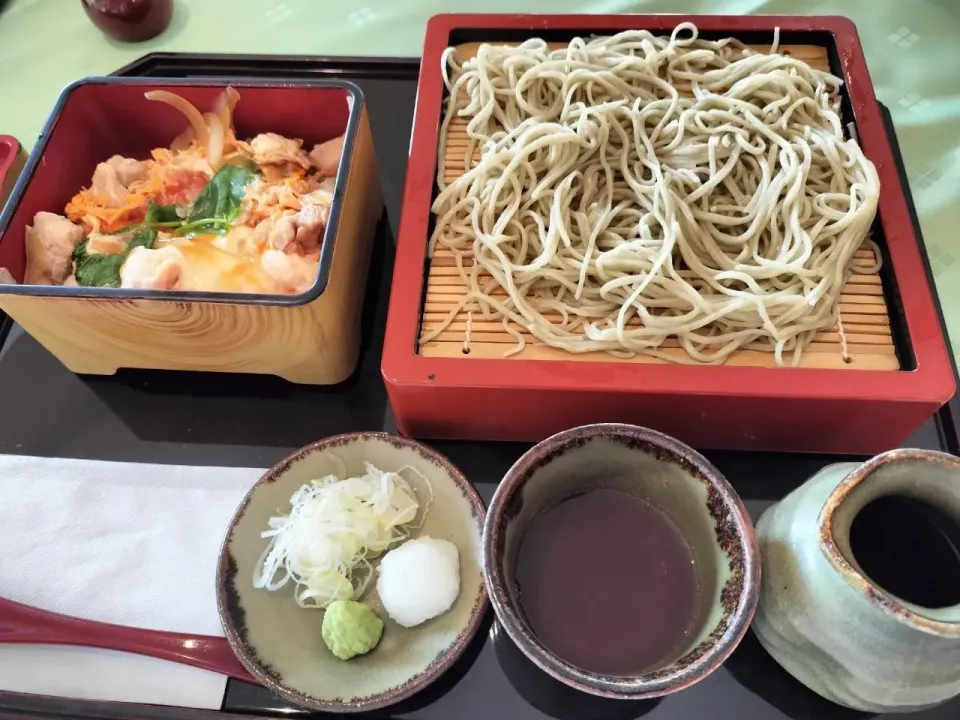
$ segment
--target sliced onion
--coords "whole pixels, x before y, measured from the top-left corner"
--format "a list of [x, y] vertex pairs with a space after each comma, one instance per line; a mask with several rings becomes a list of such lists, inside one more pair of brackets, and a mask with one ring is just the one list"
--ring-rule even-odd
[[225, 129], [219, 117], [212, 113], [207, 113], [203, 116], [209, 126], [209, 142], [207, 154], [207, 160], [211, 168], [216, 172], [222, 163], [224, 147], [225, 133]]
[[145, 92], [145, 97], [149, 100], [153, 100], [165, 103], [177, 109], [187, 117], [193, 130], [195, 138], [202, 147], [208, 145], [208, 130], [200, 111], [184, 98], [172, 92], [160, 90]]
[[239, 94], [232, 86], [227, 86], [222, 94], [219, 96], [215, 105], [215, 111], [221, 122], [225, 133], [229, 134], [229, 132], [232, 128], [232, 114], [236, 105], [240, 98]]
[[193, 144], [194, 138], [194, 132], [192, 128], [188, 126], [170, 144], [170, 150], [177, 152], [187, 150]]

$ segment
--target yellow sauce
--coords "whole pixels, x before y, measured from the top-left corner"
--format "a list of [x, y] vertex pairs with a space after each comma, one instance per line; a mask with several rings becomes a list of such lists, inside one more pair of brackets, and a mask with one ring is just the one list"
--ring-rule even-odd
[[186, 238], [159, 238], [154, 246], [159, 248], [165, 245], [174, 245], [182, 252], [184, 259], [178, 287], [183, 290], [274, 294], [284, 292], [278, 285], [262, 268], [258, 253], [244, 253], [241, 244], [230, 236], [210, 235], [196, 235]]

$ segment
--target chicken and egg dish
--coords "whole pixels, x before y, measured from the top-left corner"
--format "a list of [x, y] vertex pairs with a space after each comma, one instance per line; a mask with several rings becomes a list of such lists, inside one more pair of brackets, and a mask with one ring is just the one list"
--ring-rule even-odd
[[164, 91], [147, 92], [146, 98], [174, 106], [187, 117], [191, 125], [167, 148], [157, 148], [146, 161], [116, 156], [98, 164], [89, 187], [74, 195], [61, 215], [40, 211], [26, 231], [26, 284], [116, 287], [139, 289], [295, 294], [308, 290], [316, 280], [320, 247], [330, 212], [336, 173], [342, 151], [342, 136], [304, 151], [302, 141], [266, 132], [244, 142], [235, 136], [231, 115], [240, 95], [230, 87], [218, 99], [213, 112], [203, 113], [180, 96]]

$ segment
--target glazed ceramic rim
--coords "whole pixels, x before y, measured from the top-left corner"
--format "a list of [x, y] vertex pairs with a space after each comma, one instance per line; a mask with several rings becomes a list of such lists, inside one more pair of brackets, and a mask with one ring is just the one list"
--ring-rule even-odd
[[[892, 460], [934, 460], [960, 472], [960, 458], [939, 451], [905, 448], [900, 448], [879, 454], [853, 468], [829, 495], [818, 517], [818, 533], [821, 550], [836, 571], [848, 579], [849, 583], [873, 605], [885, 613], [919, 631], [940, 636], [960, 637], [960, 623], [952, 623], [927, 617], [909, 608], [903, 600], [883, 589], [863, 572], [858, 564], [850, 562], [842, 553], [833, 538], [832, 527], [835, 512], [855, 488], [868, 476]], [[940, 612], [949, 608], [939, 608]]]
[[[758, 602], [760, 587], [760, 559], [752, 522], [742, 501], [724, 476], [701, 454], [677, 440], [660, 432], [638, 426], [615, 423], [601, 423], [581, 426], [557, 433], [531, 448], [508, 470], [491, 500], [483, 530], [483, 573], [491, 603], [498, 619], [510, 638], [535, 665], [560, 682], [589, 694], [618, 699], [651, 699], [674, 693], [698, 682], [716, 670], [730, 655], [746, 634]], [[743, 588], [729, 622], [721, 637], [705, 652], [691, 663], [673, 672], [648, 680], [642, 675], [631, 677], [608, 676], [583, 670], [561, 659], [543, 646], [530, 629], [528, 637], [523, 634], [526, 627], [509, 595], [501, 558], [494, 557], [494, 539], [503, 529], [508, 502], [522, 487], [521, 479], [529, 476], [541, 454], [554, 452], [579, 440], [589, 440], [611, 434], [646, 442], [690, 463], [720, 495], [738, 530], [737, 539], [744, 555]]]
[[472, 484], [446, 456], [418, 441], [384, 432], [362, 431], [330, 436], [309, 444], [295, 451], [277, 463], [262, 475], [246, 494], [229, 522], [219, 554], [216, 582], [217, 609], [229, 646], [245, 669], [262, 685], [284, 699], [310, 709], [336, 713], [352, 713], [384, 708], [406, 699], [424, 689], [442, 676], [463, 654], [478, 631], [489, 606], [489, 599], [485, 582], [481, 584], [479, 597], [473, 606], [468, 624], [452, 643], [423, 671], [393, 689], [353, 701], [334, 702], [320, 699], [296, 690], [272, 678], [259, 663], [250, 658], [228, 612], [226, 594], [228, 545], [236, 525], [250, 501], [255, 490], [288, 470], [292, 463], [312, 453], [326, 450], [329, 446], [368, 441], [383, 441], [392, 445], [411, 449], [438, 463], [459, 487], [483, 524], [486, 514], [485, 503]]

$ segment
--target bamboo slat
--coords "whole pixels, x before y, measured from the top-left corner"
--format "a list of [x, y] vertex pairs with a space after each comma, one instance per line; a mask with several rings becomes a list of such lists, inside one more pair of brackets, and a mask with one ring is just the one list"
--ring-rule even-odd
[[[841, 350], [841, 336], [838, 328], [819, 333], [802, 355], [801, 367], [827, 369], [899, 370], [889, 320], [889, 315], [879, 275], [852, 274], [840, 297], [840, 310], [847, 347], [846, 359]], [[667, 361], [645, 356], [622, 359], [601, 352], [571, 353], [543, 345], [527, 332], [517, 328], [509, 334], [501, 322], [486, 320], [476, 311], [469, 324], [469, 352], [464, 351], [468, 326], [467, 312], [461, 311], [439, 335], [420, 346], [419, 353], [427, 357], [501, 358], [517, 346], [516, 334], [522, 335], [526, 343], [525, 348], [509, 359], [522, 359], [659, 364]], [[445, 249], [439, 249], [430, 261], [425, 293], [421, 329], [425, 334], [438, 328], [461, 300], [466, 289], [452, 253]], [[454, 120], [447, 133], [444, 166], [445, 181], [450, 182], [463, 172], [466, 162], [466, 120]], [[782, 46], [781, 52], [803, 60], [815, 68], [829, 71], [829, 61], [824, 47], [804, 46]], [[773, 352], [760, 350], [739, 350], [727, 359], [727, 365], [762, 367], [775, 367]], [[872, 266], [875, 260], [872, 249], [864, 247], [856, 253], [853, 266], [863, 268]], [[668, 339], [661, 348], [664, 353], [682, 359], [687, 357], [678, 340]], [[461, 61], [475, 55], [479, 43], [459, 45], [456, 53]], [[766, 52], [769, 48], [754, 45], [755, 50]], [[504, 296], [502, 289], [497, 289], [492, 296]], [[468, 259], [464, 267], [471, 267]]]

